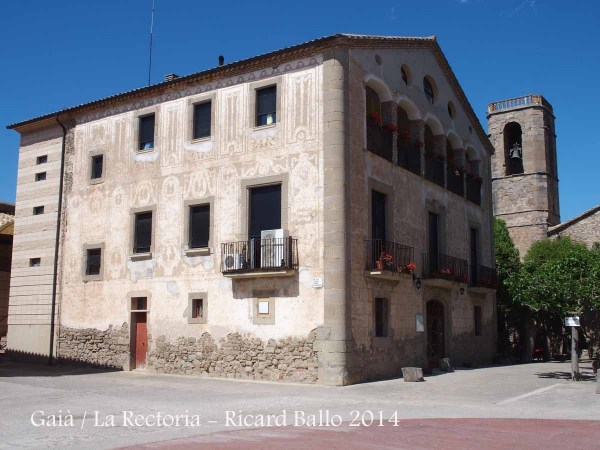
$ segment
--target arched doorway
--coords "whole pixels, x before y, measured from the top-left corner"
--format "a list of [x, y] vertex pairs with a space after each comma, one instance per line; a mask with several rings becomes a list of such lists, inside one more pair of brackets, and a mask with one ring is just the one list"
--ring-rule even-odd
[[439, 366], [439, 360], [445, 357], [445, 309], [442, 302], [435, 300], [431, 300], [427, 302], [426, 312], [427, 314], [427, 356], [429, 368], [435, 368]]

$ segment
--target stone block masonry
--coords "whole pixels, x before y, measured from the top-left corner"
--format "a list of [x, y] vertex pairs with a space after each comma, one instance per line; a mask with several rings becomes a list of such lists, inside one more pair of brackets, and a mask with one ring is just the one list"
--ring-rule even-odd
[[198, 375], [231, 378], [308, 383], [316, 383], [318, 379], [318, 366], [317, 353], [312, 349], [316, 334], [313, 330], [306, 339], [290, 337], [276, 341], [272, 338], [266, 342], [258, 338], [243, 336], [238, 333], [231, 333], [217, 343], [209, 333], [204, 333], [200, 338], [182, 337], [173, 342], [168, 342], [164, 336], [158, 338], [148, 356], [148, 370], [162, 373]]
[[63, 327], [60, 328], [58, 340], [58, 350], [57, 355], [59, 360], [117, 369], [122, 369], [128, 365], [129, 357], [130, 345], [128, 325], [124, 322], [121, 327], [116, 327], [110, 326], [108, 330], [103, 331], [90, 328], [78, 329]]

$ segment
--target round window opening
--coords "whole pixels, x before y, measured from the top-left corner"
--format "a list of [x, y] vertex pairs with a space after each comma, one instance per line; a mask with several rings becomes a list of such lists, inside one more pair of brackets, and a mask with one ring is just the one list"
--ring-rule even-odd
[[426, 77], [423, 80], [423, 87], [425, 95], [429, 103], [433, 104], [435, 100], [435, 94], [433, 86], [430, 80]]
[[451, 101], [449, 101], [447, 106], [448, 108], [448, 113], [451, 118], [454, 119], [456, 115], [456, 109], [454, 105]]

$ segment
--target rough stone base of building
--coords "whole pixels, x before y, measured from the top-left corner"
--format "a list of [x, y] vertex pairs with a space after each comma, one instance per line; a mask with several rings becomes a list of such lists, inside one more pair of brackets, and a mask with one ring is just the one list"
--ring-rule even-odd
[[85, 364], [102, 367], [121, 369], [128, 367], [130, 352], [129, 328], [127, 323], [123, 323], [121, 327], [110, 326], [108, 330], [103, 331], [91, 328], [79, 329], [64, 327], [60, 327], [58, 341], [57, 358], [62, 361]]
[[231, 333], [217, 343], [209, 333], [204, 333], [199, 339], [182, 337], [173, 342], [168, 342], [164, 336], [158, 337], [148, 355], [148, 370], [156, 372], [258, 380], [316, 383], [318, 379], [318, 366], [317, 353], [312, 349], [316, 334], [313, 330], [306, 339], [287, 338], [276, 341], [272, 339], [266, 342], [254, 337], [243, 336], [238, 333]]

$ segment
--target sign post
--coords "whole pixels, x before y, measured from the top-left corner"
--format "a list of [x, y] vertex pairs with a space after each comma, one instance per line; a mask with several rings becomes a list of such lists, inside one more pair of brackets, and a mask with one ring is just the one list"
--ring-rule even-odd
[[579, 365], [578, 346], [579, 334], [577, 329], [580, 325], [580, 321], [578, 316], [572, 316], [570, 317], [565, 317], [565, 326], [571, 327], [571, 372], [572, 380], [575, 381], [579, 380], [580, 376], [579, 371]]

